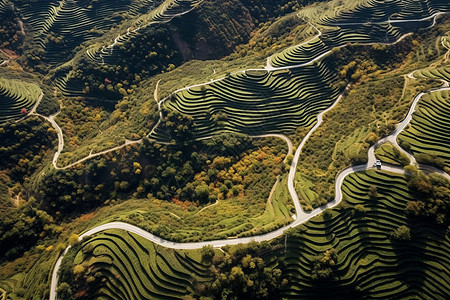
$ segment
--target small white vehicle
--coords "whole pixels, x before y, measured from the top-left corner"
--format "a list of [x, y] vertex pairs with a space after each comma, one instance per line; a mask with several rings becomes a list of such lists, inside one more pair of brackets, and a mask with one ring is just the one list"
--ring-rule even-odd
[[381, 164], [382, 166], [381, 160], [377, 160], [373, 165], [373, 167], [377, 167], [377, 169], [381, 169]]

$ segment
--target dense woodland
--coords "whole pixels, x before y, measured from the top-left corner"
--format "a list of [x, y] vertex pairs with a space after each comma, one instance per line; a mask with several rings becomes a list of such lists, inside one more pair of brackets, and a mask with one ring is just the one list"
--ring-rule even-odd
[[[58, 254], [66, 245], [56, 243], [57, 239], [68, 235], [59, 224], [80, 220], [97, 209], [132, 199], [172, 203], [186, 209], [208, 205], [220, 200], [237, 199], [251, 203], [268, 199], [273, 183], [287, 173], [292, 156], [286, 157], [287, 148], [284, 142], [254, 139], [238, 134], [225, 134], [197, 142], [192, 129], [196, 124], [192, 117], [163, 110], [160, 128], [167, 135], [170, 144], [158, 143], [145, 138], [141, 144], [132, 145], [85, 162], [67, 170], [55, 170], [50, 167], [57, 141], [56, 133], [49, 123], [36, 116], [0, 126], [0, 252], [0, 263], [10, 262], [30, 251], [34, 254], [54, 249], [43, 244], [54, 244]], [[168, 73], [190, 60], [201, 59], [220, 59], [230, 61], [251, 55], [263, 57], [275, 49], [266, 49], [272, 44], [281, 49], [312, 33], [303, 31], [305, 25], [294, 17], [276, 24], [277, 17], [289, 14], [314, 1], [228, 0], [206, 0], [196, 10], [167, 24], [151, 26], [125, 43], [115, 48], [112, 57], [103, 64], [87, 58], [84, 46], [68, 48], [64, 36], [51, 31], [44, 38], [45, 50], [29, 37], [24, 41], [16, 14], [0, 15], [0, 59], [12, 57], [33, 79], [43, 85], [44, 96], [36, 112], [50, 117], [62, 109], [57, 119], [64, 133], [66, 143], [63, 155], [70, 154], [102, 130], [115, 126], [128, 133], [116, 140], [143, 138], [160, 118], [153, 98], [154, 76]], [[337, 87], [341, 91], [349, 82], [351, 91], [345, 94], [345, 106], [328, 114], [324, 123], [303, 149], [298, 170], [300, 189], [304, 181], [315, 183], [308, 187], [317, 197], [312, 200], [301, 199], [301, 204], [308, 210], [332, 200], [335, 175], [346, 166], [366, 163], [368, 148], [395, 128], [395, 123], [403, 116], [414, 93], [435, 86], [436, 82], [420, 80], [404, 95], [404, 78], [391, 73], [396, 69], [405, 67], [419, 58], [430, 62], [438, 56], [435, 50], [417, 45], [429, 44], [440, 33], [437, 29], [429, 39], [421, 37], [421, 32], [393, 46], [356, 46], [335, 50], [329, 60], [330, 65], [339, 75]], [[220, 256], [210, 248], [201, 249], [203, 261], [208, 267], [209, 283], [197, 284], [195, 293], [185, 298], [242, 299], [277, 299], [287, 283], [288, 261], [276, 261], [267, 254], [273, 250], [281, 256], [287, 252], [282, 240], [272, 244], [252, 245], [227, 248], [226, 254]], [[438, 175], [427, 175], [411, 167], [406, 167], [408, 188], [414, 199], [406, 204], [407, 226], [403, 225], [388, 234], [394, 244], [414, 240], [414, 223], [448, 232], [450, 224], [450, 184]], [[326, 288], [327, 284], [340, 278], [337, 268], [338, 256], [334, 248], [325, 249], [312, 255], [307, 270], [312, 288]], [[83, 266], [72, 264], [74, 257], [67, 256], [63, 268], [60, 295], [70, 297], [78, 290], [88, 290], [102, 277]], [[418, 154], [417, 162], [443, 168], [445, 163], [434, 155]], [[70, 64], [52, 64], [49, 59], [54, 49], [62, 50], [59, 54], [74, 59]], [[364, 219], [367, 209], [361, 205], [349, 209], [344, 202], [342, 210], [346, 213], [351, 210], [358, 221]], [[163, 225], [148, 230], [164, 238], [170, 238], [169, 229]], [[67, 90], [58, 92], [56, 79], [67, 76]], [[306, 130], [302, 128], [290, 135], [296, 146]], [[370, 194], [372, 201], [381, 192], [371, 185]], [[296, 232], [289, 232], [288, 237], [301, 238], [303, 227]], [[87, 258], [92, 254], [92, 249], [82, 249]], [[23, 262], [16, 270], [32, 268]], [[211, 117], [218, 122], [225, 116], [218, 114]], [[131, 16], [119, 15], [116, 20], [125, 20]], [[68, 241], [77, 247], [77, 236]], [[91, 43], [106, 44], [101, 38]], [[98, 1], [84, 1], [86, 7]], [[97, 37], [103, 33], [95, 29], [93, 35]], [[288, 31], [297, 28], [294, 35]]]
[[257, 142], [241, 136], [222, 136], [206, 141], [193, 143], [189, 142], [167, 146], [152, 143], [146, 140], [140, 149], [131, 147], [122, 152], [108, 154], [86, 166], [67, 171], [50, 172], [45, 178], [47, 185], [40, 190], [38, 198], [43, 200], [47, 208], [54, 212], [59, 212], [76, 214], [94, 207], [108, 199], [121, 198], [131, 194], [136, 197], [154, 197], [171, 201], [187, 201], [197, 204], [202, 204], [238, 195], [253, 186], [252, 190], [257, 191], [261, 188], [265, 191], [263, 195], [267, 195], [268, 182], [273, 182], [274, 178], [284, 170], [283, 158], [278, 156], [267, 147], [259, 147]]
[[15, 258], [21, 255], [41, 237], [44, 237], [47, 233], [51, 234], [55, 228], [52, 217], [39, 205], [32, 195], [31, 191], [23, 188], [23, 184], [27, 185], [34, 172], [42, 167], [46, 157], [52, 153], [55, 136], [54, 130], [46, 123], [42, 122], [39, 118], [30, 118], [18, 123], [6, 124], [0, 128], [0, 138], [3, 142], [0, 148], [0, 179], [1, 197], [0, 210], [2, 214], [0, 221], [0, 256], [2, 260]]

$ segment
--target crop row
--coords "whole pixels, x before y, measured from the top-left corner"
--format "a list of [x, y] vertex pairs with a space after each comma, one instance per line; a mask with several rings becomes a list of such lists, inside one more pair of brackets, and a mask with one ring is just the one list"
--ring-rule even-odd
[[450, 142], [449, 121], [448, 116], [450, 112], [450, 91], [438, 91], [423, 96], [420, 101], [418, 106], [415, 111], [409, 126], [399, 136], [399, 140], [403, 143], [408, 142], [411, 150], [414, 155], [420, 153], [424, 153], [437, 156], [444, 160], [446, 166], [450, 166], [450, 153], [449, 148]]
[[[351, 298], [386, 299], [412, 298], [445, 299], [450, 291], [448, 272], [450, 265], [450, 259], [448, 252], [450, 241], [443, 231], [412, 225], [410, 242], [391, 239], [390, 234], [399, 227], [407, 224], [405, 210], [406, 202], [412, 199], [402, 175], [390, 174], [372, 170], [364, 173], [353, 173], [346, 178], [342, 187], [346, 204], [330, 213], [328, 217], [318, 217], [308, 222], [295, 234], [288, 238], [286, 254], [280, 254], [282, 262], [286, 267], [282, 275], [289, 281], [281, 296], [288, 299], [320, 299], [329, 297], [331, 292], [335, 299]], [[332, 268], [334, 280], [321, 279], [315, 280], [311, 278], [313, 259], [333, 247], [337, 255]], [[376, 192], [369, 197], [370, 190], [376, 187]], [[359, 210], [355, 209], [356, 205], [362, 206]]]
[[[115, 43], [119, 44], [125, 44], [131, 40], [139, 34], [139, 32], [134, 30], [140, 28], [142, 29], [155, 22], [161, 23], [170, 21], [174, 17], [185, 12], [190, 10], [195, 5], [203, 0], [166, 0], [154, 10], [147, 14], [144, 14], [135, 21], [133, 27], [125, 33], [117, 37]], [[89, 58], [99, 63], [114, 63], [118, 54], [115, 47], [101, 47], [94, 49], [90, 49], [86, 52]]]
[[440, 12], [446, 12], [450, 11], [450, 5], [448, 1], [444, 0], [391, 0], [387, 1], [381, 0], [370, 0], [368, 1], [363, 1], [350, 10], [342, 11], [332, 18], [328, 17], [325, 17], [320, 20], [320, 24], [332, 26], [342, 23], [360, 23], [383, 22], [389, 20], [406, 20], [426, 18]]
[[354, 26], [342, 26], [339, 28], [327, 31], [320, 36], [306, 43], [296, 46], [288, 48], [272, 57], [271, 62], [272, 66], [277, 67], [283, 67], [304, 64], [326, 53], [335, 47], [341, 47], [348, 44], [361, 43], [393, 42], [399, 38], [402, 34], [402, 30], [387, 24], [365, 24], [356, 27]]
[[[331, 105], [337, 97], [338, 91], [331, 86], [335, 81], [335, 76], [324, 63], [297, 69], [270, 72], [260, 71], [250, 71], [231, 75], [224, 79], [178, 92], [163, 104], [163, 108], [194, 117], [195, 125], [193, 133], [197, 139], [225, 132], [238, 132], [253, 135], [268, 133], [288, 132], [300, 126], [307, 126], [313, 123], [316, 115]], [[157, 136], [168, 136], [163, 128], [159, 128]]]
[[[314, 59], [336, 47], [340, 47], [352, 43], [391, 43], [395, 41], [405, 32], [410, 31], [419, 26], [429, 26], [433, 20], [428, 19], [421, 22], [416, 22], [394, 23], [389, 24], [385, 21], [392, 20], [406, 20], [419, 19], [429, 17], [438, 12], [450, 12], [450, 4], [444, 0], [424, 0], [420, 1], [412, 0], [403, 1], [397, 0], [386, 1], [376, 0], [370, 0], [368, 1], [363, 1], [350, 10], [342, 10], [332, 16], [321, 17], [317, 22], [319, 25], [326, 26], [322, 35], [306, 43], [288, 48], [272, 57], [271, 62], [272, 66], [277, 67], [281, 67], [304, 64], [313, 59]], [[308, 18], [307, 14], [303, 17]]]
[[7, 8], [7, 5], [8, 1], [6, 0], [0, 0], [0, 14], [5, 12]]
[[[1, 105], [0, 110], [0, 124], [8, 120], [15, 119], [19, 118], [34, 105], [39, 96], [41, 92], [39, 86], [33, 83], [29, 83], [23, 82], [19, 80], [11, 80], [3, 78], [0, 78], [0, 101]], [[24, 108], [26, 111], [22, 111]]]
[[412, 75], [416, 78], [428, 78], [433, 79], [444, 80], [448, 82], [450, 81], [450, 66], [444, 66], [444, 67], [429, 69], [430, 70], [425, 69], [417, 71]]
[[120, 12], [126, 12], [131, 15], [138, 13], [143, 10], [148, 9], [154, 5], [153, 1], [130, 1], [126, 0], [110, 1], [97, 1], [89, 3], [82, 1], [57, 0], [47, 1], [40, 0], [36, 1], [21, 1], [17, 4], [19, 9], [24, 14], [24, 20], [30, 24], [37, 43], [46, 50], [45, 57], [49, 63], [56, 64], [67, 58], [71, 51], [83, 42], [92, 38], [100, 36], [102, 32], [119, 23], [122, 19]]
[[149, 241], [134, 234], [118, 230], [110, 230], [97, 235], [85, 242], [82, 247], [92, 247], [89, 252], [80, 251], [75, 258], [76, 263], [88, 263], [93, 273], [101, 274], [91, 287], [89, 298], [130, 299], [180, 299], [195, 288], [195, 284], [210, 280], [210, 275], [207, 267], [197, 260], [190, 257], [188, 252], [166, 249], [156, 245]]

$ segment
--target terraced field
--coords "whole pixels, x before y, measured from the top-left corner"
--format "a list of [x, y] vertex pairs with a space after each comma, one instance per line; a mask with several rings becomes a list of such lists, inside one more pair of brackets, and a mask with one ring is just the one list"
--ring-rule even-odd
[[[403, 175], [371, 170], [364, 172], [352, 173], [345, 180], [342, 187], [345, 199], [345, 204], [313, 219], [291, 231], [286, 239], [280, 239], [272, 251], [265, 251], [263, 256], [270, 267], [280, 268], [287, 283], [279, 295], [285, 299], [326, 299], [332, 293], [334, 299], [356, 299], [361, 297], [371, 299], [445, 299], [450, 291], [450, 257], [448, 253], [450, 238], [445, 233], [445, 228], [409, 222], [405, 214], [405, 208], [408, 201], [413, 200]], [[160, 247], [131, 233], [109, 229], [83, 242], [74, 259], [74, 264], [83, 264], [89, 275], [95, 277], [88, 298], [129, 299], [179, 299], [188, 294], [195, 294], [197, 285], [212, 280], [207, 265], [201, 263], [199, 252], [180, 251]], [[331, 248], [335, 249], [336, 257], [331, 267], [334, 280], [321, 279], [316, 280], [311, 276], [314, 272], [313, 261]], [[394, 239], [391, 234], [405, 225], [410, 229], [411, 240]]]
[[325, 54], [335, 47], [342, 47], [350, 43], [392, 43], [399, 39], [404, 32], [400, 29], [387, 24], [365, 24], [357, 27], [353, 26], [341, 27], [337, 29], [327, 31], [309, 42], [301, 45], [288, 48], [281, 52], [271, 57], [271, 65], [275, 67], [284, 67], [304, 64]]
[[24, 82], [19, 80], [12, 80], [4, 78], [0, 78], [0, 123], [10, 120], [17, 119], [23, 116], [22, 109], [30, 110], [33, 106], [41, 94], [41, 90], [37, 84]]
[[[193, 117], [196, 124], [194, 133], [196, 138], [202, 138], [225, 132], [237, 132], [255, 135], [266, 133], [272, 133], [289, 132], [300, 126], [308, 126], [313, 122], [317, 114], [332, 104], [340, 92], [330, 85], [337, 79], [324, 63], [299, 69], [268, 72], [263, 70], [255, 71], [250, 71], [234, 74], [222, 80], [180, 91], [163, 103], [163, 109], [173, 110]], [[158, 128], [155, 135], [159, 138], [168, 137], [163, 128]]]
[[[132, 42], [138, 35], [145, 34], [144, 29], [150, 30], [149, 26], [156, 23], [163, 23], [171, 21], [176, 16], [182, 15], [193, 9], [201, 0], [166, 0], [161, 2], [148, 0], [142, 1], [134, 0], [131, 4], [127, 15], [130, 19], [122, 26], [117, 30], [119, 34], [111, 35], [88, 47], [86, 51], [80, 55], [85, 56], [96, 63], [113, 65], [117, 64], [117, 60], [123, 55], [121, 47]], [[73, 74], [73, 68], [66, 64], [62, 69], [58, 70], [54, 76], [55, 83], [65, 96], [71, 97], [86, 96], [83, 92], [85, 85], [77, 76]], [[97, 30], [90, 30], [95, 35], [83, 38], [87, 40], [97, 37], [94, 33], [101, 32]], [[67, 47], [67, 51], [74, 48], [65, 43], [64, 47]], [[138, 15], [139, 13], [139, 17], [133, 18]], [[59, 59], [55, 56], [56, 61]]]
[[[340, 10], [337, 14], [334, 10], [328, 11], [324, 16], [311, 15], [308, 9], [300, 12], [299, 17], [317, 24], [324, 33], [307, 43], [288, 48], [272, 57], [270, 62], [273, 67], [285, 67], [295, 65], [301, 65], [321, 56], [335, 47], [342, 47], [350, 43], [393, 43], [402, 35], [412, 30], [416, 26], [426, 27], [421, 23], [432, 24], [431, 17], [436, 14], [450, 11], [450, 4], [446, 0], [416, 1], [404, 1], [394, 0], [390, 1], [371, 0], [367, 1], [361, 1], [350, 10]], [[429, 18], [419, 22], [407, 22], [401, 23], [405, 20], [420, 19]]]
[[443, 80], [449, 82], [450, 82], [450, 66], [444, 66], [444, 67], [429, 69], [430, 70], [425, 69], [414, 72], [413, 75], [416, 78], [425, 78]]
[[390, 143], [384, 143], [374, 151], [377, 159], [379, 159], [383, 162], [394, 165], [401, 165], [405, 166], [410, 164], [410, 161], [408, 157], [402, 153], [401, 153], [399, 149], [398, 149]]
[[127, 31], [115, 38], [114, 43], [112, 43], [108, 46], [96, 47], [87, 50], [88, 57], [99, 63], [114, 63], [120, 51], [116, 46], [124, 44], [131, 41], [140, 31], [155, 23], [163, 23], [168, 22], [176, 16], [178, 16], [188, 12], [193, 9], [194, 6], [203, 1], [204, 0], [166, 0], [155, 9], [141, 16], [134, 21], [132, 26], [127, 29]]
[[[179, 299], [193, 292], [198, 284], [212, 279], [207, 266], [201, 263], [201, 257], [198, 251], [177, 251], [158, 246], [139, 236], [125, 231], [115, 230], [110, 230], [101, 233], [83, 243], [82, 249], [77, 253], [74, 263], [79, 264], [83, 262], [88, 263], [88, 268], [92, 268], [91, 274], [100, 272], [101, 274], [91, 287], [94, 292], [88, 298], [117, 299]], [[93, 250], [86, 252], [88, 247]]]
[[336, 25], [340, 23], [354, 23], [356, 19], [360, 23], [364, 23], [383, 22], [389, 20], [394, 21], [426, 18], [440, 12], [450, 10], [450, 4], [445, 0], [427, 0], [423, 1], [409, 0], [391, 0], [387, 1], [379, 0], [368, 0], [366, 1], [362, 1], [350, 10], [341, 11], [332, 17], [324, 16], [320, 19], [320, 24], [327, 25]]
[[450, 153], [449, 149], [450, 141], [449, 122], [448, 115], [450, 111], [450, 91], [444, 89], [443, 91], [433, 92], [422, 97], [410, 123], [410, 126], [400, 134], [398, 138], [401, 144], [406, 142], [410, 145], [410, 149], [414, 155], [422, 153], [434, 155], [444, 160], [445, 166], [450, 167]]
[[99, 36], [112, 27], [120, 23], [123, 19], [120, 13], [126, 13], [129, 17], [151, 9], [155, 4], [153, 0], [146, 0], [142, 1], [136, 0], [101, 1], [89, 2], [65, 0], [39, 0], [37, 1], [17, 1], [16, 6], [24, 16], [24, 21], [30, 24], [36, 42], [46, 51], [45, 58], [48, 63], [55, 64], [65, 61], [72, 51], [75, 48], [83, 42]]
[[7, 0], [0, 0], [0, 14], [6, 11], [7, 7]]
[[[358, 299], [362, 297], [369, 299], [446, 299], [450, 291], [450, 258], [448, 251], [450, 244], [449, 236], [445, 234], [445, 230], [438, 230], [418, 224], [411, 224], [411, 241], [401, 241], [390, 238], [390, 234], [400, 226], [409, 224], [405, 214], [406, 202], [412, 198], [407, 188], [405, 178], [401, 175], [371, 170], [364, 173], [353, 173], [346, 178], [342, 187], [346, 200], [346, 205], [331, 211], [328, 217], [321, 215], [299, 227], [298, 231], [287, 238], [287, 251], [284, 255], [284, 246], [280, 253], [272, 253], [266, 258], [272, 261], [272, 266], [283, 265], [283, 277], [287, 279], [288, 283], [281, 296], [287, 299], [329, 299], [330, 295], [335, 299]], [[313, 259], [331, 248], [335, 248], [337, 256], [333, 270], [336, 280], [324, 280], [315, 281], [311, 279]], [[376, 196], [368, 196], [371, 185], [377, 188]], [[355, 205], [362, 205], [363, 209], [356, 210]]]

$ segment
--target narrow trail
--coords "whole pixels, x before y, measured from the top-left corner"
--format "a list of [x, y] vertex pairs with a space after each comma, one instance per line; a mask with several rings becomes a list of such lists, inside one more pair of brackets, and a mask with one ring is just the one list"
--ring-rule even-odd
[[219, 202], [217, 199], [216, 202], [212, 204], [208, 205], [204, 207], [199, 211], [194, 215], [196, 215], [200, 214], [202, 212], [207, 209], [212, 207], [218, 204]]
[[271, 200], [274, 193], [278, 184], [280, 181], [280, 176], [279, 174], [276, 178], [276, 180], [270, 192], [267, 203], [268, 205], [272, 206]]
[[161, 79], [157, 81], [154, 92], [154, 99], [156, 102], [157, 103], [159, 102], [158, 91], [159, 84], [161, 80]]
[[[336, 206], [343, 200], [343, 194], [341, 188], [343, 182], [346, 176], [352, 173], [372, 169], [375, 158], [374, 151], [376, 147], [381, 144], [381, 140], [369, 149], [368, 154], [369, 158], [367, 164], [349, 167], [338, 174], [335, 183], [335, 199], [332, 201], [309, 212], [306, 212], [302, 210], [298, 196], [294, 186], [294, 181], [296, 170], [301, 152], [308, 139], [323, 122], [323, 115], [335, 107], [343, 96], [344, 91], [336, 100], [333, 105], [328, 108], [317, 115], [317, 122], [310, 130], [296, 150], [290, 169], [288, 176], [288, 189], [294, 203], [296, 213], [294, 221], [290, 224], [268, 233], [256, 236], [199, 242], [183, 243], [174, 242], [163, 239], [133, 225], [121, 222], [112, 222], [95, 227], [83, 233], [79, 236], [80, 241], [85, 237], [89, 236], [102, 231], [112, 229], [120, 229], [137, 234], [146, 239], [162, 246], [175, 249], [197, 249], [207, 246], [218, 248], [228, 245], [246, 244], [254, 241], [257, 242], [268, 241], [279, 236], [283, 235], [285, 230], [295, 227], [306, 222], [319, 214], [325, 210]], [[403, 121], [397, 125], [396, 130], [382, 141], [394, 141], [394, 145], [398, 146], [396, 140], [397, 135], [408, 125], [417, 104], [420, 99], [425, 93], [443, 90], [450, 90], [446, 86], [426, 92], [419, 93], [414, 99], [407, 115]], [[69, 245], [58, 259], [53, 270], [50, 291], [50, 300], [55, 300], [57, 296], [56, 290], [58, 282], [58, 272], [64, 255], [71, 249]], [[383, 165], [383, 170], [390, 172], [401, 174], [405, 173], [404, 168], [387, 165]], [[290, 154], [293, 148], [292, 142], [286, 136], [280, 135], [263, 135], [254, 137], [273, 136], [281, 138], [287, 142]], [[329, 54], [331, 51], [312, 59], [309, 63], [288, 67], [291, 68], [305, 66]], [[90, 158], [114, 150], [106, 150], [89, 156], [84, 159], [72, 164], [73, 165]], [[419, 21], [432, 18], [428, 17], [416, 20], [388, 21], [393, 23]], [[54, 120], [55, 115], [47, 118], [54, 126], [58, 127], [62, 135], [61, 130]], [[168, 99], [168, 97], [158, 102], [158, 106], [161, 118], [162, 117], [161, 104]], [[202, 85], [204, 84], [197, 84], [172, 92], [176, 93], [182, 90]], [[418, 165], [419, 169], [423, 167], [425, 171], [430, 170], [429, 166], [422, 166]], [[139, 141], [126, 141], [125, 145], [140, 142]], [[157, 123], [148, 136], [150, 136], [161, 120], [160, 118]], [[56, 167], [56, 163], [57, 155], [56, 153], [52, 164]], [[445, 172], [438, 170], [440, 174], [450, 178]], [[390, 44], [395, 44], [408, 35], [408, 33], [395, 42]], [[285, 69], [286, 68], [272, 68], [270, 71]], [[114, 149], [120, 149], [123, 145], [113, 148]], [[414, 79], [411, 72], [408, 77]], [[267, 69], [255, 69], [262, 70], [268, 71]], [[441, 13], [431, 16], [434, 17]], [[60, 146], [57, 151], [60, 152]], [[59, 138], [61, 143], [62, 137]], [[271, 68], [268, 64], [267, 68]], [[246, 72], [247, 70], [239, 72]]]
[[[329, 55], [333, 51], [332, 49], [324, 53], [311, 59], [311, 60], [305, 63], [290, 66], [280, 67], [272, 67], [270, 64], [270, 56], [268, 59], [268, 65], [264, 68], [260, 69], [256, 68], [241, 70], [231, 73], [231, 75], [244, 74], [249, 71], [260, 71], [271, 72], [289, 69], [301, 68], [310, 65], [319, 60]], [[182, 91], [197, 87], [199, 87], [224, 80], [226, 76], [203, 83], [195, 84], [175, 90], [168, 96], [158, 102], [158, 109], [160, 117], [159, 117], [158, 121], [149, 133], [145, 137], [155, 141], [157, 141], [151, 137], [155, 134], [156, 130], [160, 124], [163, 117], [161, 108], [163, 103], [169, 99], [173, 95]], [[99, 152], [93, 154], [91, 153], [87, 156], [65, 166], [59, 167], [54, 163], [53, 165], [55, 169], [64, 170], [95, 157], [120, 149], [128, 145], [142, 143], [143, 138], [132, 141], [126, 140], [124, 144]], [[360, 45], [373, 45], [377, 44], [394, 45], [413, 33], [407, 33], [394, 42], [380, 43], [360, 43]], [[396, 21], [396, 23], [418, 21], [430, 19], [431, 17], [416, 20], [406, 20]], [[312, 38], [316, 38], [322, 35], [322, 32], [314, 25], [308, 22], [310, 25], [318, 31], [317, 35]], [[56, 152], [54, 161], [56, 162], [61, 152]], [[432, 17], [436, 17], [442, 13], [435, 13]], [[157, 87], [154, 93], [154, 97], [157, 96]], [[59, 126], [52, 126], [58, 131]], [[299, 46], [310, 41], [309, 40], [296, 46]], [[336, 48], [342, 48], [347, 46], [345, 45]], [[159, 141], [159, 143], [166, 144], [170, 144]], [[275, 134], [270, 135], [264, 135], [267, 136], [275, 136]], [[157, 86], [160, 84], [158, 80]], [[64, 141], [62, 143], [64, 146]]]
[[[307, 134], [298, 148], [296, 152], [290, 169], [288, 181], [288, 187], [296, 209], [295, 221], [274, 231], [264, 234], [256, 236], [239, 238], [187, 243], [181, 243], [169, 241], [154, 235], [140, 228], [133, 225], [121, 222], [113, 222], [101, 225], [84, 232], [79, 238], [80, 242], [85, 237], [92, 235], [105, 230], [114, 229], [120, 229], [137, 234], [144, 238], [162, 246], [175, 249], [198, 249], [207, 246], [218, 248], [228, 245], [247, 244], [245, 243], [268, 241], [279, 236], [283, 235], [285, 230], [295, 227], [306, 222], [327, 209], [332, 208], [339, 204], [343, 198], [343, 194], [341, 188], [345, 177], [351, 173], [373, 169], [372, 163], [375, 159], [374, 150], [379, 143], [377, 143], [370, 148], [368, 154], [369, 158], [367, 164], [350, 167], [340, 172], [335, 181], [335, 199], [332, 201], [309, 212], [303, 211], [293, 184], [295, 172], [302, 149], [308, 139], [323, 121], [323, 115], [331, 109], [335, 107], [343, 95], [341, 94], [336, 102], [329, 108], [318, 115], [316, 124]], [[425, 92], [421, 92], [415, 97], [408, 114], [402, 122], [397, 125], [396, 130], [383, 140], [387, 141], [396, 136], [407, 126], [418, 102]], [[68, 246], [64, 252], [58, 259], [53, 270], [50, 295], [51, 300], [56, 299], [56, 291], [58, 279], [58, 271], [64, 256], [72, 246]], [[383, 165], [382, 170], [400, 174], [405, 174], [404, 168], [388, 165]], [[447, 87], [434, 89], [427, 92], [433, 92], [450, 89]], [[446, 173], [440, 170], [430, 170], [437, 171], [450, 180], [450, 176]], [[431, 167], [425, 166], [424, 171], [429, 172]]]
[[[109, 51], [110, 55], [116, 45], [122, 43], [121, 39], [122, 40], [127, 38], [124, 37], [135, 34], [139, 31], [146, 28], [151, 25], [156, 24], [162, 23], [162, 24], [170, 22], [173, 18], [184, 15], [195, 9], [195, 5], [185, 11], [171, 15], [164, 15], [168, 7], [166, 1], [153, 11], [162, 12], [161, 17], [167, 17], [167, 19], [160, 21], [151, 21], [135, 27], [136, 23], [126, 29], [126, 33], [122, 35], [120, 34], [114, 39], [113, 43], [107, 46], [103, 46], [101, 50], [102, 54], [99, 55], [102, 60], [102, 64], [104, 64], [104, 59], [103, 54]], [[90, 50], [86, 50], [87, 54]], [[161, 9], [158, 8], [161, 7]]]

